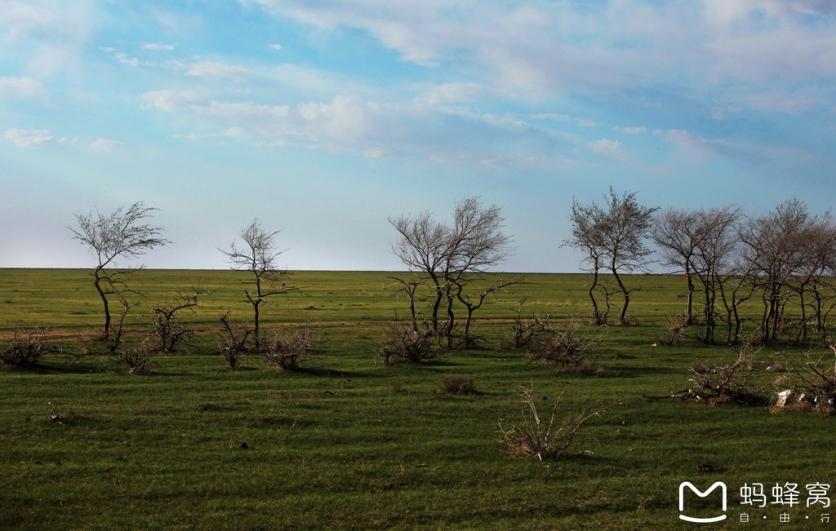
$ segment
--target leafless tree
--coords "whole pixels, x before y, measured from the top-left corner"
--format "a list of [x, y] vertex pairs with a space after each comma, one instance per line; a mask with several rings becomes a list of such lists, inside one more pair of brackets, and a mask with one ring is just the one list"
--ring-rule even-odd
[[426, 276], [431, 283], [434, 291], [434, 300], [431, 312], [431, 329], [434, 333], [438, 333], [439, 327], [439, 313], [444, 292], [445, 281], [443, 274], [443, 268], [449, 248], [449, 229], [441, 223], [434, 220], [429, 212], [425, 212], [413, 217], [405, 216], [389, 219], [390, 224], [394, 227], [401, 237], [393, 247], [393, 252], [410, 270]]
[[662, 251], [663, 265], [673, 267], [684, 273], [687, 284], [686, 326], [694, 323], [693, 301], [695, 288], [693, 266], [694, 256], [702, 235], [699, 229], [699, 212], [668, 209], [657, 215], [651, 234], [653, 239]]
[[[800, 230], [798, 242], [798, 250], [800, 254], [797, 269], [791, 277], [788, 286], [798, 297], [801, 318], [798, 332], [795, 339], [798, 343], [807, 341], [810, 321], [815, 320], [816, 328], [821, 329], [823, 324], [820, 305], [816, 293], [823, 280], [832, 275], [833, 260], [836, 255], [836, 229], [830, 216], [827, 214], [823, 216], [811, 217], [806, 225]], [[808, 297], [812, 293], [812, 302]], [[808, 314], [811, 309], [813, 314]]]
[[629, 324], [627, 315], [631, 292], [623, 282], [622, 273], [634, 271], [645, 267], [651, 252], [645, 243], [652, 225], [653, 214], [658, 209], [642, 206], [638, 201], [635, 192], [626, 192], [619, 196], [611, 187], [603, 207], [593, 203], [590, 207], [593, 213], [594, 225], [599, 233], [600, 246], [608, 260], [607, 267], [614, 277], [623, 297], [623, 301], [618, 320], [623, 327]]
[[500, 281], [482, 298], [478, 305], [474, 305], [467, 295], [460, 296], [469, 282], [478, 278], [480, 274], [501, 263], [507, 257], [509, 238], [502, 232], [504, 221], [498, 206], [482, 207], [477, 198], [467, 198], [456, 205], [454, 212], [454, 222], [449, 234], [446, 259], [443, 271], [445, 280], [444, 291], [447, 301], [447, 322], [444, 330], [449, 346], [451, 346], [455, 323], [454, 302], [456, 298], [463, 302], [467, 300], [468, 317], [465, 338], [467, 342], [473, 312], [481, 306], [487, 296], [513, 284]]
[[597, 208], [593, 205], [582, 205], [577, 200], [573, 200], [571, 219], [572, 237], [566, 240], [563, 244], [581, 250], [584, 254], [582, 267], [592, 273], [592, 281], [588, 289], [588, 294], [593, 307], [593, 313], [592, 322], [597, 325], [606, 324], [609, 311], [602, 312], [595, 296], [596, 288], [598, 287], [600, 270], [604, 267], [607, 260], [607, 254], [602, 242], [603, 228], [598, 224], [603, 221]]
[[418, 277], [406, 279], [398, 277], [390, 277], [398, 286], [397, 291], [405, 294], [409, 303], [411, 326], [412, 332], [418, 332], [418, 315], [416, 305], [416, 296], [418, 289], [423, 283]]
[[725, 300], [725, 289], [726, 273], [733, 261], [737, 244], [736, 228], [740, 213], [738, 209], [726, 207], [696, 212], [694, 227], [697, 236], [696, 244], [691, 260], [693, 273], [697, 276], [703, 288], [704, 298], [704, 314], [701, 330], [701, 341], [714, 344], [715, 338], [717, 308], [716, 303], [718, 295]]
[[175, 352], [178, 345], [192, 335], [193, 331], [178, 324], [178, 314], [184, 311], [194, 312], [198, 304], [198, 297], [205, 292], [199, 289], [194, 289], [192, 293], [186, 295], [182, 295], [175, 299], [154, 308], [154, 332], [159, 342], [155, 348], [157, 352], [171, 353]]
[[[426, 212], [413, 217], [403, 216], [389, 220], [400, 236], [392, 250], [410, 270], [421, 276], [421, 280], [428, 283], [433, 291], [433, 301], [430, 319], [430, 329], [434, 335], [447, 337], [448, 347], [452, 342], [456, 321], [454, 304], [462, 299], [457, 296], [460, 292], [465, 299], [464, 290], [466, 285], [507, 258], [509, 239], [502, 230], [504, 221], [498, 206], [483, 207], [477, 198], [467, 198], [456, 205], [451, 226], [436, 221]], [[405, 287], [412, 303], [420, 281], [397, 279]], [[440, 316], [442, 305], [446, 300], [446, 317], [443, 323]], [[495, 285], [492, 294], [510, 284]], [[472, 304], [470, 315], [480, 306], [467, 299]], [[413, 317], [413, 331], [418, 327]], [[410, 312], [415, 315], [413, 306]], [[469, 333], [470, 320], [467, 325]]]
[[475, 311], [482, 307], [489, 296], [495, 294], [500, 290], [519, 283], [514, 281], [506, 281], [501, 278], [489, 286], [483, 289], [476, 295], [472, 297], [468, 294], [464, 292], [465, 284], [459, 280], [454, 281], [455, 291], [456, 297], [465, 308], [466, 312], [462, 336], [463, 342], [466, 347], [471, 347], [477, 344], [477, 338], [471, 334], [471, 325]]
[[157, 208], [146, 207], [142, 202], [138, 202], [125, 209], [119, 208], [107, 214], [101, 213], [76, 214], [76, 227], [70, 227], [73, 237], [89, 247], [98, 260], [92, 275], [95, 288], [102, 302], [104, 313], [103, 338], [109, 339], [112, 333], [111, 326], [110, 296], [120, 296], [129, 291], [119, 271], [111, 269], [120, 258], [137, 257], [156, 247], [170, 243], [161, 237], [163, 229], [145, 222]]
[[229, 250], [221, 250], [227, 257], [235, 269], [246, 270], [252, 274], [255, 289], [244, 289], [246, 299], [253, 309], [253, 323], [252, 336], [257, 347], [261, 345], [260, 330], [260, 317], [261, 305], [267, 302], [268, 298], [276, 295], [285, 294], [295, 290], [280, 281], [285, 272], [278, 269], [276, 262], [278, 257], [283, 252], [276, 248], [275, 238], [279, 231], [270, 232], [264, 229], [256, 218], [255, 220], [242, 230], [240, 234], [241, 243], [233, 241], [230, 245]]
[[806, 205], [797, 199], [791, 199], [780, 204], [766, 216], [750, 220], [738, 236], [743, 244], [742, 258], [750, 275], [752, 283], [760, 290], [763, 304], [761, 323], [762, 341], [766, 343], [776, 341], [784, 323], [784, 309], [790, 294], [787, 288], [804, 259], [800, 243], [810, 220]]

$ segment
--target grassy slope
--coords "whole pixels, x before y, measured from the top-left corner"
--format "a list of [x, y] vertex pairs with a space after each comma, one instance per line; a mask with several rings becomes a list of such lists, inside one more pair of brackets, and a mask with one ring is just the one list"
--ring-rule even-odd
[[[0, 526], [113, 528], [140, 525], [222, 528], [289, 527], [357, 527], [676, 528], [676, 486], [685, 479], [704, 484], [721, 478], [733, 487], [745, 481], [833, 481], [833, 427], [831, 419], [802, 415], [771, 416], [764, 408], [714, 407], [644, 399], [641, 394], [661, 394], [687, 386], [686, 367], [696, 360], [730, 359], [735, 353], [723, 347], [649, 347], [660, 332], [663, 315], [681, 312], [680, 278], [636, 277], [635, 313], [641, 326], [588, 331], [602, 338], [596, 359], [613, 370], [609, 377], [584, 377], [530, 364], [517, 353], [494, 350], [451, 353], [430, 366], [383, 368], [370, 354], [382, 320], [390, 319], [396, 308], [383, 273], [304, 273], [292, 277], [303, 290], [268, 305], [267, 320], [345, 323], [316, 330], [318, 354], [305, 373], [276, 374], [250, 358], [244, 371], [226, 371], [207, 334], [190, 353], [154, 359], [152, 377], [128, 376], [112, 358], [88, 356], [66, 365], [60, 356], [49, 360], [51, 368], [38, 372], [5, 369], [1, 372], [0, 451]], [[514, 395], [521, 385], [532, 383], [544, 398], [561, 394], [569, 410], [603, 408], [575, 449], [592, 452], [545, 464], [507, 459], [498, 444], [497, 418], [515, 419], [521, 408]], [[98, 323], [97, 303], [81, 271], [0, 271], [0, 329], [35, 323], [55, 329], [87, 329]], [[230, 272], [143, 271], [134, 280], [150, 292], [146, 308], [182, 286], [198, 283], [212, 291], [192, 321], [214, 327], [216, 315], [226, 306], [245, 316], [239, 293], [244, 276]], [[564, 317], [587, 314], [583, 275], [525, 275], [530, 282], [487, 307], [484, 316], [511, 317], [517, 298], [527, 295], [530, 308]], [[439, 391], [438, 382], [445, 373], [472, 373], [482, 394], [455, 398]], [[480, 330], [494, 346], [508, 324], [482, 324]], [[50, 401], [68, 418], [64, 426], [47, 423]], [[698, 473], [701, 462], [725, 467], [723, 473]], [[801, 352], [785, 348], [781, 354], [797, 359]], [[771, 350], [760, 355], [766, 361], [780, 354]], [[148, 316], [138, 313], [136, 327]]]

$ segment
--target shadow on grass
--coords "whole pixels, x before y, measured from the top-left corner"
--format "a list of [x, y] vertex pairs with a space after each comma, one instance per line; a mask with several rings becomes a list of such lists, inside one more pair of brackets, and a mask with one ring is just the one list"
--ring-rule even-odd
[[74, 363], [65, 365], [47, 364], [11, 364], [3, 366], [2, 370], [6, 371], [24, 373], [47, 374], [82, 374], [101, 373], [106, 371], [101, 367]]

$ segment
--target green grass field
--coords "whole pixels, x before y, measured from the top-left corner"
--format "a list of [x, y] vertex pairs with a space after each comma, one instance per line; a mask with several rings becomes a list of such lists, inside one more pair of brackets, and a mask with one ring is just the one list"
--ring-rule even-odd
[[[433, 363], [385, 368], [372, 352], [386, 322], [405, 312], [384, 272], [297, 272], [288, 278], [301, 291], [273, 299], [263, 310], [266, 325], [309, 323], [314, 332], [315, 354], [298, 373], [276, 373], [255, 357], [246, 358], [242, 371], [226, 369], [211, 331], [226, 308], [237, 321], [250, 317], [242, 295], [245, 273], [212, 271], [139, 271], [131, 283], [148, 294], [128, 323], [133, 334], [149, 326], [152, 306], [193, 285], [208, 290], [197, 312], [185, 318], [202, 331], [186, 352], [152, 359], [150, 376], [129, 375], [113, 356], [82, 354], [73, 336], [95, 332], [101, 319], [99, 305], [85, 270], [1, 270], [0, 275], [0, 335], [37, 324], [57, 336], [66, 353], [47, 357], [43, 369], [0, 369], [0, 479], [0, 526], [32, 529], [170, 527], [220, 529], [313, 528], [679, 529], [676, 487], [685, 479], [703, 487], [721, 479], [731, 488], [727, 527], [775, 528], [780, 507], [750, 511], [768, 523], [738, 524], [737, 488], [745, 482], [834, 483], [834, 419], [803, 413], [772, 415], [765, 407], [707, 406], [674, 400], [649, 400], [642, 395], [662, 395], [685, 388], [691, 363], [734, 360], [734, 348], [701, 346], [692, 339], [678, 347], [651, 346], [662, 333], [665, 316], [684, 311], [683, 280], [672, 276], [635, 276], [628, 279], [637, 290], [632, 308], [637, 327], [582, 328], [583, 334], [600, 339], [593, 359], [610, 370], [604, 376], [587, 376], [531, 363], [520, 353], [498, 348], [520, 299], [526, 297], [528, 312], [549, 312], [560, 321], [588, 317], [584, 275], [516, 274], [527, 281], [488, 303], [475, 326], [486, 341], [485, 349], [441, 354]], [[511, 459], [499, 444], [498, 418], [514, 421], [522, 412], [517, 391], [530, 383], [547, 406], [558, 395], [569, 412], [599, 409], [569, 455], [550, 463]], [[472, 374], [480, 394], [455, 396], [444, 393], [438, 383], [447, 374]], [[798, 363], [812, 346], [761, 350], [759, 368], [776, 359]], [[790, 510], [795, 523], [785, 528], [828, 528], [804, 523], [824, 511], [796, 507]], [[50, 404], [66, 418], [63, 425], [49, 423]], [[772, 375], [759, 371], [759, 383], [767, 388]]]

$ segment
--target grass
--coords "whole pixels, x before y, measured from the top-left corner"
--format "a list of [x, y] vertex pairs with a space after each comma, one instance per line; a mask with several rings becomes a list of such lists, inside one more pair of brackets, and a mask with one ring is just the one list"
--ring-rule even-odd
[[[686, 388], [689, 364], [735, 359], [733, 348], [700, 346], [691, 339], [676, 347], [650, 347], [663, 332], [665, 315], [682, 312], [682, 278], [654, 276], [634, 277], [636, 327], [581, 328], [581, 332], [599, 338], [593, 359], [609, 369], [603, 376], [589, 376], [531, 363], [520, 353], [497, 349], [519, 298], [527, 297], [529, 311], [549, 312], [559, 320], [587, 315], [583, 275], [524, 275], [529, 282], [486, 306], [477, 332], [486, 338], [487, 349], [443, 353], [433, 363], [385, 368], [371, 353], [385, 323], [404, 308], [393, 297], [385, 273], [298, 272], [290, 277], [303, 291], [272, 300], [264, 310], [267, 324], [308, 322], [313, 331], [315, 354], [299, 372], [269, 371], [260, 358], [248, 357], [240, 371], [227, 370], [209, 331], [199, 335], [189, 352], [151, 359], [151, 376], [130, 376], [113, 356], [48, 356], [41, 370], [0, 369], [0, 478], [0, 527], [51, 528], [199, 527], [204, 528], [446, 528], [677, 529], [677, 486], [686, 479], [704, 487], [719, 479], [730, 485], [730, 518], [736, 518], [736, 488], [745, 482], [833, 482], [833, 419], [804, 414], [770, 415], [766, 408], [701, 405], [672, 400], [650, 400], [643, 398]], [[79, 334], [97, 329], [100, 309], [83, 270], [5, 270], [0, 273], [0, 332], [37, 324], [57, 333]], [[520, 416], [519, 388], [532, 383], [541, 399], [562, 395], [561, 411], [598, 410], [568, 456], [546, 463], [510, 459], [499, 443], [498, 418], [514, 421]], [[150, 322], [150, 306], [182, 288], [198, 283], [210, 292], [189, 322], [210, 329], [225, 308], [239, 321], [249, 315], [240, 295], [245, 276], [234, 272], [192, 271], [143, 271], [135, 274], [134, 285], [148, 290], [148, 300], [130, 324], [136, 330]], [[445, 375], [472, 374], [480, 393], [461, 395], [446, 394], [438, 385]], [[803, 349], [788, 347], [761, 352], [763, 362], [779, 355], [800, 361]], [[51, 407], [64, 417], [64, 424], [49, 423]], [[64, 350], [73, 351], [74, 341], [62, 335]], [[771, 376], [759, 370], [759, 384], [766, 386]], [[774, 524], [780, 509], [764, 512]]]

